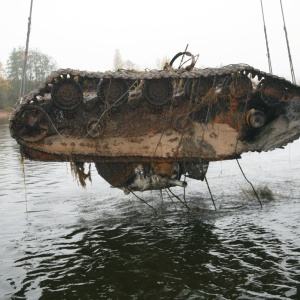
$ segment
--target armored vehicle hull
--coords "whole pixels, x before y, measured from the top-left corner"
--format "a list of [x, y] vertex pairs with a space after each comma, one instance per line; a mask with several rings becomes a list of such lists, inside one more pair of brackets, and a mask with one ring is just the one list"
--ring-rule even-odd
[[[11, 134], [20, 145], [22, 155], [32, 160], [47, 161], [72, 161], [81, 169], [84, 162], [94, 162], [99, 174], [113, 186], [121, 188], [125, 192], [161, 189], [173, 186], [186, 186], [185, 182], [180, 180], [182, 175], [203, 181], [210, 161], [216, 161], [240, 158], [240, 154], [251, 151], [267, 151], [284, 146], [300, 137], [300, 87], [282, 78], [257, 70], [250, 66], [241, 64], [216, 68], [196, 69], [194, 57], [188, 52], [177, 54], [171, 62], [162, 70], [154, 70], [142, 72], [131, 70], [97, 73], [68, 69], [60, 70], [51, 74], [43, 86], [24, 97], [16, 106], [10, 121]], [[184, 69], [173, 69], [172, 64], [181, 55], [191, 56], [192, 64]]]

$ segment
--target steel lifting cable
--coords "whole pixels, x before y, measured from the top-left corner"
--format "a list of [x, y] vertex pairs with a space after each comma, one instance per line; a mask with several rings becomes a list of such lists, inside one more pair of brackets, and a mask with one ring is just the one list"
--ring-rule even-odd
[[[88, 136], [96, 127], [99, 123], [103, 117], [109, 110], [113, 108], [114, 104], [115, 105], [122, 100], [122, 99], [131, 89], [137, 83], [139, 79], [139, 76], [135, 81], [127, 90], [124, 94], [120, 96], [118, 100], [117, 100], [105, 110], [103, 112], [94, 125], [80, 141], [79, 143], [83, 142]], [[108, 98], [108, 95], [107, 96]]]
[[[25, 52], [23, 69], [22, 73], [22, 77], [19, 95], [19, 99], [21, 99], [23, 96], [25, 92], [25, 85], [26, 71], [28, 55], [29, 41], [30, 36], [31, 18], [32, 12], [33, 0], [31, 0], [29, 17], [28, 20], [28, 27], [27, 32], [26, 45]], [[26, 209], [26, 213], [28, 213], [27, 206], [27, 195], [26, 182], [25, 169], [24, 160], [23, 156], [21, 156], [22, 166], [23, 176], [25, 195]]]
[[215, 209], [216, 210], [217, 210], [213, 196], [206, 176], [205, 174], [204, 178], [209, 192], [213, 205]]
[[237, 158], [236, 161], [239, 167], [241, 172], [242, 172], [242, 174], [247, 182], [249, 183], [255, 195], [258, 200], [261, 207], [262, 209], [262, 203], [260, 198], [252, 183], [249, 181], [244, 172]]
[[[181, 61], [179, 65], [179, 70], [182, 66], [183, 64], [183, 60], [185, 55], [184, 53], [183, 55], [181, 59]], [[185, 51], [186, 53], [189, 45], [189, 44], [187, 44], [184, 52], [185, 54]]]
[[283, 28], [285, 32], [286, 42], [287, 46], [288, 54], [290, 65], [292, 80], [293, 83], [296, 84], [295, 74], [294, 71], [292, 59], [291, 54], [289, 43], [287, 31], [285, 21], [284, 14], [283, 10], [282, 1], [280, 0], [281, 9], [283, 21], [284, 26]]
[[267, 51], [268, 63], [269, 67], [269, 71], [272, 75], [272, 69], [270, 53], [269, 49], [267, 33], [266, 28], [264, 14], [263, 5], [262, 0], [260, 0], [261, 4], [262, 15], [263, 19], [264, 29], [265, 38]]
[[20, 88], [20, 92], [19, 99], [24, 96], [25, 92], [25, 88], [26, 72], [28, 56], [29, 42], [30, 34], [31, 22], [32, 8], [33, 4], [33, 0], [31, 0], [30, 11], [30, 12], [28, 20], [28, 26], [27, 35], [25, 52], [24, 57], [24, 62], [22, 75], [22, 79]]

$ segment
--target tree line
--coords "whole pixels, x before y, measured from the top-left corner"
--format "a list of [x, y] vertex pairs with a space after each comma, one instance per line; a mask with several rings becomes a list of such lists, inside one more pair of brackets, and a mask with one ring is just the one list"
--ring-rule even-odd
[[[3, 63], [0, 62], [0, 109], [12, 108], [21, 95], [20, 90], [21, 86], [25, 55], [25, 51], [23, 47], [17, 47], [19, 48], [14, 48], [10, 54], [6, 64], [6, 68], [4, 68]], [[26, 94], [32, 90], [38, 88], [45, 80], [48, 75], [57, 68], [55, 60], [49, 56], [41, 52], [37, 49], [33, 49], [28, 52], [27, 64], [25, 76], [25, 83], [24, 92]]]
[[[125, 60], [123, 60], [119, 49], [116, 49], [114, 55], [113, 66], [113, 70], [116, 71], [120, 69], [124, 69], [128, 70], [132, 69], [139, 70], [141, 69], [140, 66], [134, 63], [130, 60], [129, 59]], [[165, 56], [160, 59], [158, 57], [156, 60], [156, 67], [159, 69], [163, 69], [166, 63], [171, 61], [170, 60], [167, 56]]]
[[[21, 87], [23, 72], [25, 53], [24, 47], [19, 47], [12, 50], [6, 63], [6, 69], [0, 61], [0, 109], [8, 109], [13, 107], [16, 102], [21, 96]], [[31, 49], [28, 53], [27, 65], [26, 69], [24, 94], [26, 94], [40, 86], [50, 74], [53, 71], [57, 69], [57, 65], [54, 59], [36, 49]], [[119, 49], [116, 49], [114, 55], [112, 70], [116, 71], [119, 69], [131, 69], [140, 70], [139, 66], [129, 60], [123, 60]], [[163, 69], [164, 63], [170, 60], [166, 57], [161, 58], [163, 59], [157, 59], [156, 63], [157, 69]]]

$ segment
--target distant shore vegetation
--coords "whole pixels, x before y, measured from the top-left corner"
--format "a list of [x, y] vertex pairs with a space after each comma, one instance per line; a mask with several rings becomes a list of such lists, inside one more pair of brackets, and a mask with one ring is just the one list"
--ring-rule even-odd
[[[0, 62], [0, 110], [5, 110], [13, 107], [21, 95], [20, 91], [23, 74], [25, 56], [25, 50], [23, 47], [19, 47], [12, 50], [6, 63], [6, 68], [4, 68], [3, 62]], [[25, 94], [39, 87], [45, 80], [48, 75], [53, 71], [57, 69], [57, 65], [54, 59], [46, 54], [42, 53], [39, 49], [32, 49], [28, 51], [25, 78], [24, 94]]]

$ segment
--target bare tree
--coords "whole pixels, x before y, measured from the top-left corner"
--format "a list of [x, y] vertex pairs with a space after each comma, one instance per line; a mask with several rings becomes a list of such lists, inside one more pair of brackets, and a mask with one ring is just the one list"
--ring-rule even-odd
[[114, 71], [118, 71], [116, 70], [124, 68], [124, 63], [121, 56], [120, 51], [119, 49], [116, 49], [115, 52], [113, 66]]
[[[39, 87], [45, 79], [53, 70], [57, 69], [57, 65], [53, 58], [41, 52], [37, 49], [29, 50], [29, 52], [26, 71], [25, 76], [25, 94], [32, 90]], [[11, 107], [20, 96], [20, 87], [22, 79], [23, 70], [24, 62], [24, 47], [19, 47], [18, 49], [14, 48], [10, 55], [6, 65], [7, 80], [9, 81], [11, 88], [7, 93], [7, 97], [10, 102]]]
[[6, 78], [5, 70], [1, 62], [0, 63], [0, 109], [5, 108], [8, 106], [9, 106], [7, 102], [7, 94], [9, 90], [11, 87], [9, 82]]
[[[35, 88], [39, 86], [50, 73], [57, 68], [56, 63], [53, 58], [41, 52], [37, 48], [29, 51], [27, 68], [26, 71], [26, 77], [28, 81], [32, 82], [36, 82]], [[22, 73], [24, 58], [24, 48], [20, 47], [18, 49], [14, 48], [9, 57], [7, 64], [7, 72], [9, 80], [22, 80]]]
[[164, 69], [165, 64], [170, 62], [170, 59], [166, 56], [162, 57], [161, 59], [157, 58], [156, 61], [156, 67], [159, 69]]

